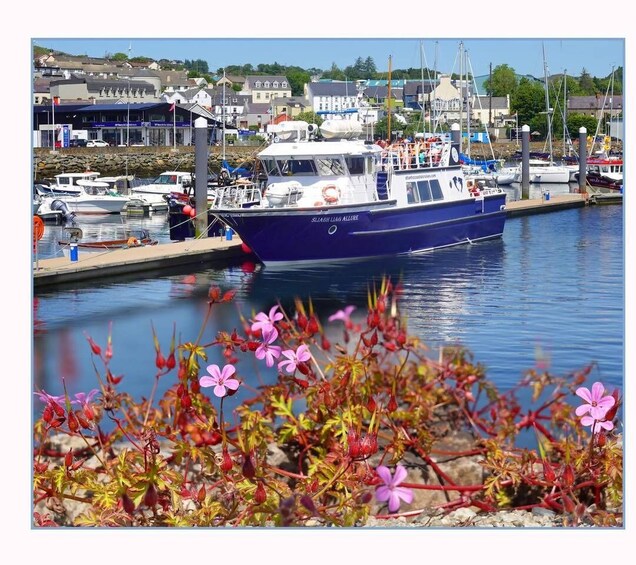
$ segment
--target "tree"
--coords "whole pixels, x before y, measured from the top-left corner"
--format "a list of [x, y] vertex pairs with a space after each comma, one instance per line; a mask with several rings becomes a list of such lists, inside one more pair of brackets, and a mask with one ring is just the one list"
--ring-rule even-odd
[[315, 124], [319, 126], [323, 123], [323, 119], [319, 116], [313, 111], [306, 111], [298, 114], [294, 119], [296, 121], [304, 121], [310, 124]]
[[128, 60], [128, 56], [124, 53], [118, 52], [111, 56], [110, 59], [113, 61], [126, 61]]
[[583, 67], [579, 81], [579, 85], [585, 96], [586, 95], [595, 95], [597, 91], [593, 80], [589, 73]]
[[577, 137], [580, 128], [585, 127], [587, 131], [588, 135], [594, 135], [597, 125], [597, 120], [592, 116], [576, 113], [572, 113], [567, 118], [567, 127], [571, 137]]
[[487, 94], [492, 94], [492, 96], [502, 97], [513, 93], [518, 85], [517, 78], [514, 69], [506, 64], [502, 64], [494, 68], [492, 72], [492, 78], [487, 79], [484, 84]]
[[298, 67], [289, 67], [285, 74], [286, 77], [289, 82], [291, 89], [291, 96], [304, 96], [304, 85], [312, 80], [309, 73]]
[[189, 71], [195, 71], [199, 73], [208, 73], [209, 71], [208, 65], [207, 61], [200, 59], [190, 61], [190, 60], [186, 59], [184, 63], [184, 68]]
[[333, 62], [330, 70], [323, 73], [323, 78], [334, 80], [342, 80], [342, 81], [346, 80], [346, 76], [344, 72], [340, 69], [336, 63]]
[[[518, 86], [512, 94], [511, 99], [511, 109], [513, 113], [518, 113], [518, 120], [520, 125], [525, 123], [530, 125], [531, 119], [540, 112], [545, 112], [545, 93], [543, 85], [540, 82], [532, 81], [524, 76], [519, 82]], [[546, 122], [545, 116], [541, 116], [544, 122]]]

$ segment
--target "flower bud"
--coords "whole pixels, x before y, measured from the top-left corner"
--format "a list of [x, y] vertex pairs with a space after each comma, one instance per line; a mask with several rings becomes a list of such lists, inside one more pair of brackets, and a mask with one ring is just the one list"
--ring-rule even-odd
[[65, 413], [63, 408], [57, 403], [55, 401], [51, 401], [50, 404], [57, 417], [63, 417]]
[[329, 351], [331, 347], [331, 343], [330, 342], [324, 334], [323, 333], [322, 340], [322, 349], [326, 351]]
[[163, 355], [160, 350], [157, 350], [155, 363], [157, 368], [161, 370], [162, 369], [166, 366], [166, 361]]
[[306, 494], [301, 496], [299, 500], [302, 505], [314, 515], [318, 514], [317, 513], [317, 510], [314, 503], [312, 498], [308, 495], [307, 496]]
[[157, 503], [158, 499], [158, 495], [155, 487], [153, 483], [150, 483], [144, 496], [143, 502], [147, 507], [153, 508]]
[[563, 483], [567, 488], [573, 485], [575, 481], [575, 475], [574, 470], [571, 464], [568, 464], [564, 467], [561, 478]]
[[392, 394], [390, 398], [389, 402], [387, 406], [387, 410], [390, 412], [394, 412], [398, 407], [396, 400], [394, 395]]
[[220, 467], [223, 472], [227, 472], [231, 470], [233, 466], [233, 462], [227, 450], [228, 449], [223, 449], [222, 455], [222, 459]]
[[68, 426], [70, 431], [74, 433], [78, 431], [80, 426], [80, 425], [76, 416], [74, 412], [70, 411], [68, 415]]
[[256, 471], [251, 454], [243, 454], [243, 460], [242, 473], [244, 477], [251, 480], [255, 477]]
[[204, 485], [203, 484], [197, 493], [196, 499], [197, 498], [198, 503], [203, 503], [205, 499], [206, 495], [206, 490]]
[[176, 365], [176, 361], [175, 356], [173, 351], [172, 354], [171, 352], [166, 360], [166, 368], [170, 370], [172, 370]]
[[127, 493], [124, 492], [121, 497], [122, 505], [122, 506], [126, 513], [130, 515], [134, 514], [135, 507], [134, 503], [127, 494]]
[[543, 461], [543, 472], [545, 480], [551, 483], [553, 483], [556, 479], [556, 474], [552, 466], [548, 461], [544, 460]]
[[260, 481], [259, 481], [256, 488], [254, 495], [254, 502], [257, 504], [261, 504], [265, 502], [267, 498], [267, 494], [264, 486], [262, 482]]
[[66, 453], [64, 460], [64, 464], [66, 468], [71, 467], [71, 466], [73, 462], [73, 454], [72, 449], [68, 449], [70, 450]]

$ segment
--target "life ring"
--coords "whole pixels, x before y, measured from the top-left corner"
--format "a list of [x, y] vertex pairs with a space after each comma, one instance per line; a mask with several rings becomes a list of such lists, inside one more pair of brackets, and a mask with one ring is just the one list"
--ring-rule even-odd
[[341, 194], [340, 190], [334, 183], [329, 185], [325, 185], [322, 190], [322, 194], [324, 201], [328, 204], [333, 204], [338, 202], [340, 198]]
[[45, 229], [44, 222], [40, 216], [34, 214], [33, 219], [33, 237], [34, 241], [39, 241], [43, 236]]

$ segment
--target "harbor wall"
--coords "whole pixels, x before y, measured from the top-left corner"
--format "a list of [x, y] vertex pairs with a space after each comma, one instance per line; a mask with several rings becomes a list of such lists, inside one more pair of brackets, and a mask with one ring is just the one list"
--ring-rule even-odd
[[[98, 171], [102, 176], [114, 176], [127, 174], [140, 178], [150, 178], [168, 170], [195, 171], [195, 146], [187, 146], [174, 149], [169, 147], [127, 147], [91, 148], [63, 148], [52, 152], [50, 148], [33, 148], [34, 182], [50, 178], [61, 173], [82, 172], [88, 170]], [[241, 166], [252, 165], [259, 147], [236, 146], [225, 149], [225, 158], [231, 166]], [[208, 158], [208, 166], [210, 171], [218, 173], [223, 160], [222, 147], [210, 147]]]

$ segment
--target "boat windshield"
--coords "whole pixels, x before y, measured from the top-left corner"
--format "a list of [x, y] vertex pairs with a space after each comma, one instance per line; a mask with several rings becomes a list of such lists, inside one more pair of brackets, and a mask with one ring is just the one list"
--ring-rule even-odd
[[320, 157], [316, 159], [317, 167], [320, 175], [326, 176], [337, 175], [345, 175], [345, 168], [341, 159], [337, 158], [324, 157]]
[[176, 184], [177, 182], [177, 175], [161, 174], [160, 176], [155, 179], [154, 184]]
[[313, 159], [307, 158], [280, 158], [276, 160], [281, 176], [313, 176], [317, 175], [316, 167]]

